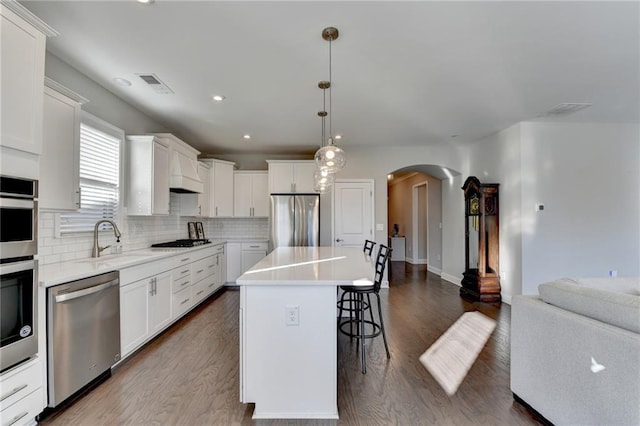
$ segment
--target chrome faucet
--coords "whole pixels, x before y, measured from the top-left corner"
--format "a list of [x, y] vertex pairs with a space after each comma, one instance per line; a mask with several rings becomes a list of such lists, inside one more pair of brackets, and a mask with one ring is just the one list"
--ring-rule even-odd
[[96, 258], [99, 257], [101, 252], [110, 247], [110, 244], [104, 247], [100, 247], [98, 241], [98, 229], [100, 224], [104, 223], [108, 223], [112, 225], [115, 237], [117, 242], [121, 242], [120, 241], [121, 234], [116, 224], [113, 220], [107, 219], [101, 219], [96, 222], [94, 229], [94, 242], [93, 246], [92, 257]]

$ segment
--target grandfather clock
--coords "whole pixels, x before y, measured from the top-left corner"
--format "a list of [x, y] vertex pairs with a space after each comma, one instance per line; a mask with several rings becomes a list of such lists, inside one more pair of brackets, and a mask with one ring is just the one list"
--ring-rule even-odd
[[499, 184], [482, 184], [475, 176], [469, 176], [465, 182], [463, 187], [465, 202], [465, 267], [460, 294], [464, 298], [476, 301], [489, 302], [501, 302], [499, 268]]

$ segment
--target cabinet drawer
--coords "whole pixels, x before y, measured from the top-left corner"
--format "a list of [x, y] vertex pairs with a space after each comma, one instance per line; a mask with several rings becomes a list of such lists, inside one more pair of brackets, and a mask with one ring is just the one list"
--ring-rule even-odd
[[2, 410], [0, 414], [0, 418], [2, 419], [2, 426], [20, 426], [33, 423], [36, 416], [41, 412], [44, 407], [43, 402], [43, 396], [42, 389], [38, 388], [33, 391], [22, 399], [7, 408]]
[[[193, 263], [191, 267], [193, 280], [193, 283], [197, 283], [209, 275], [211, 270], [208, 265], [212, 263], [211, 257], [207, 258], [204, 258]], [[215, 259], [212, 261], [215, 262]]]
[[213, 276], [208, 278], [204, 279], [199, 282], [192, 287], [192, 296], [194, 304], [198, 303], [202, 300], [209, 294], [208, 289], [208, 283], [213, 280]]
[[189, 264], [194, 261], [193, 253], [183, 253], [185, 254], [180, 254], [175, 256], [173, 259], [174, 263], [173, 268], [179, 268]]
[[172, 293], [176, 293], [183, 290], [189, 287], [192, 283], [190, 274], [186, 276], [176, 280], [172, 280]]
[[244, 250], [262, 250], [266, 251], [268, 249], [267, 245], [268, 246], [267, 242], [249, 242], [245, 243], [242, 243], [241, 249]]
[[193, 288], [188, 287], [174, 294], [173, 295], [173, 317], [176, 318], [182, 315], [190, 309], [193, 304], [191, 292]]
[[225, 251], [225, 244], [222, 244], [214, 246], [214, 254], [223, 254]]
[[[29, 362], [29, 366], [25, 368], [19, 367], [13, 372], [9, 372], [2, 376], [0, 384], [1, 391], [0, 400], [0, 410], [4, 410], [35, 390], [41, 388], [42, 384], [42, 370], [40, 360], [36, 359], [37, 360]], [[6, 419], [4, 412], [2, 418]]]
[[191, 269], [190, 265], [186, 264], [188, 265], [183, 265], [180, 267], [176, 268], [172, 270], [172, 277], [173, 281], [175, 281], [186, 277], [190, 277], [191, 273]]

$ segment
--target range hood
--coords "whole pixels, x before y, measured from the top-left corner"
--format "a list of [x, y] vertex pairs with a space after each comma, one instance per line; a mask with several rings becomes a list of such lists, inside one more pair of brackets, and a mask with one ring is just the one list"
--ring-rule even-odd
[[199, 178], [196, 164], [188, 157], [182, 153], [174, 149], [171, 161], [171, 170], [169, 186], [171, 192], [182, 193], [203, 193], [203, 184]]

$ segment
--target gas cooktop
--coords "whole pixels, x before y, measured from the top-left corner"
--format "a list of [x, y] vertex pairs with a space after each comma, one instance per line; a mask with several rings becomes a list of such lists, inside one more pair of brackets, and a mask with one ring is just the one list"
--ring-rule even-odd
[[152, 244], [151, 247], [154, 248], [185, 248], [198, 246], [208, 244], [212, 242], [207, 239], [180, 239], [174, 241], [162, 243]]

